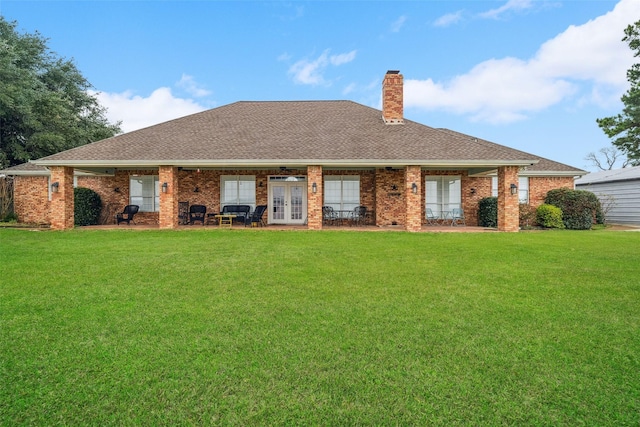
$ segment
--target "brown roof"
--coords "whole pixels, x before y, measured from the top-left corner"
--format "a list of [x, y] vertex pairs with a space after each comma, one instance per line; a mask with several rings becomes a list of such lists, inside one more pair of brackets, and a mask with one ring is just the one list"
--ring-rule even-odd
[[[427, 167], [525, 165], [534, 164], [544, 159], [534, 155], [451, 131], [432, 128], [406, 119], [403, 124], [389, 125], [384, 123], [381, 111], [349, 101], [283, 101], [279, 102], [238, 102], [124, 134], [49, 156], [37, 161], [39, 165], [98, 166], [111, 166], [115, 167], [155, 165], [198, 166], [288, 166], [314, 164], [329, 166], [388, 166], [413, 164]], [[552, 161], [562, 170], [581, 171]]]

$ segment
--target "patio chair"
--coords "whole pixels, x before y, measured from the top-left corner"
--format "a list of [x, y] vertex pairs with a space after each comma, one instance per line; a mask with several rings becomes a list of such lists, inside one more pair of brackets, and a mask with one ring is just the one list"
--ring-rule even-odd
[[267, 205], [258, 205], [251, 216], [247, 216], [246, 223], [245, 221], [245, 226], [249, 226], [255, 227], [260, 226], [264, 226], [266, 225], [263, 218], [263, 215], [267, 208]]
[[323, 206], [322, 210], [323, 212], [323, 225], [331, 225], [335, 224], [338, 220], [338, 216], [334, 210], [333, 207], [329, 206]]
[[431, 208], [426, 208], [426, 217], [427, 225], [431, 225], [435, 226], [438, 225], [439, 216], [434, 214]]
[[135, 224], [134, 218], [135, 214], [137, 214], [139, 210], [139, 205], [126, 205], [121, 213], [116, 213], [116, 221], [118, 226], [122, 222], [126, 222], [129, 226], [131, 221]]
[[466, 226], [465, 220], [464, 213], [462, 208], [454, 208], [453, 210], [452, 208], [451, 219], [451, 226], [461, 225], [465, 225]]
[[200, 221], [204, 227], [207, 207], [203, 205], [191, 205], [189, 209], [189, 224], [193, 224], [198, 221]]
[[354, 225], [365, 225], [366, 218], [366, 214], [367, 210], [365, 206], [359, 206], [355, 208], [354, 207], [351, 218], [353, 226]]
[[189, 219], [189, 203], [188, 201], [184, 201], [182, 202], [178, 202], [178, 217], [179, 221], [177, 222], [181, 225], [184, 225], [188, 223]]

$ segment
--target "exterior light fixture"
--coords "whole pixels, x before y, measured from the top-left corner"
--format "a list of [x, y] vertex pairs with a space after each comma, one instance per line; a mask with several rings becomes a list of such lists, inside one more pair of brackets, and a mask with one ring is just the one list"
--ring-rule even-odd
[[518, 187], [514, 184], [512, 183], [510, 186], [510, 190], [512, 195], [514, 195], [518, 194]]
[[316, 182], [313, 182], [312, 185], [312, 193], [317, 193], [317, 186]]
[[413, 194], [417, 194], [418, 192], [418, 187], [416, 183], [414, 182], [411, 187]]
[[56, 181], [51, 184], [51, 191], [54, 193], [58, 193], [59, 189], [59, 182]]
[[161, 188], [163, 193], [167, 193], [168, 189], [168, 184], [169, 183], [165, 182], [163, 183]]

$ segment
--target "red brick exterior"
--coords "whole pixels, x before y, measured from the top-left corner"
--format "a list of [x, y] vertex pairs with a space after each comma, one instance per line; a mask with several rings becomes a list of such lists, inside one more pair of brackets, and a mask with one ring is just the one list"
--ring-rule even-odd
[[[359, 175], [361, 204], [370, 211], [375, 210], [375, 223], [380, 226], [397, 225], [411, 231], [419, 230], [425, 223], [425, 196], [424, 183], [427, 176], [455, 175], [461, 177], [461, 195], [467, 225], [477, 225], [477, 208], [479, 199], [491, 196], [491, 177], [469, 177], [467, 170], [422, 170], [417, 166], [393, 169], [389, 168], [341, 170], [324, 169], [320, 166], [309, 166], [304, 169], [282, 171], [278, 169], [258, 170], [184, 170], [168, 166], [158, 170], [119, 170], [112, 176], [77, 176], [78, 186], [92, 189], [100, 195], [103, 203], [103, 223], [114, 223], [114, 215], [129, 203], [129, 184], [131, 176], [146, 175], [159, 175], [160, 184], [168, 182], [168, 192], [160, 194], [160, 212], [140, 212], [135, 219], [137, 224], [157, 225], [163, 228], [173, 228], [177, 226], [178, 217], [177, 210], [178, 202], [187, 201], [190, 205], [201, 204], [207, 206], [207, 212], [220, 212], [220, 183], [222, 175], [252, 175], [256, 177], [256, 205], [268, 204], [268, 176], [307, 175], [308, 228], [313, 229], [322, 229], [322, 208], [324, 196], [324, 177], [330, 175]], [[72, 188], [67, 188], [73, 181], [70, 168], [56, 168], [51, 182], [59, 181], [59, 192], [51, 197], [58, 202], [48, 201], [48, 178], [41, 176], [16, 176], [14, 182], [15, 211], [21, 222], [48, 224], [56, 228], [69, 228], [73, 226], [73, 204], [63, 203], [63, 190], [72, 195], [68, 200], [73, 201]], [[510, 194], [509, 184], [518, 182], [518, 167], [502, 168], [503, 178], [501, 188], [504, 197], [503, 206], [508, 206], [508, 215], [501, 215], [499, 229], [507, 231], [518, 231], [518, 197]], [[531, 177], [529, 181], [530, 205], [535, 208], [541, 204], [548, 190], [562, 187], [573, 188], [573, 177]], [[418, 187], [418, 193], [414, 195], [410, 186], [415, 182]], [[57, 214], [55, 226], [53, 206], [57, 206]], [[313, 181], [317, 187], [317, 193], [312, 192]]]
[[73, 183], [74, 179], [73, 172], [73, 168], [63, 167], [50, 167], [51, 177], [51, 187], [57, 182], [57, 191], [51, 193], [50, 214], [50, 224], [52, 229], [62, 230], [69, 229], [74, 227], [74, 190]]
[[518, 194], [511, 194], [510, 184], [518, 184], [518, 167], [512, 166], [498, 168], [498, 231], [515, 232], [519, 231], [519, 207]]
[[405, 169], [405, 180], [404, 185], [406, 221], [405, 228], [407, 231], [414, 232], [420, 231], [422, 226], [423, 211], [422, 206], [422, 176], [420, 166], [407, 166]]
[[[308, 228], [314, 230], [318, 230], [322, 229], [323, 215], [322, 209], [323, 203], [323, 191], [322, 166], [308, 166], [307, 169], [307, 200], [308, 206], [307, 210]], [[315, 183], [316, 192], [312, 191]]]
[[49, 181], [49, 177], [45, 176], [16, 176], [14, 180], [14, 210], [20, 222], [37, 224], [50, 225], [50, 206], [48, 185]]
[[166, 166], [159, 166], [159, 183], [161, 190], [159, 197], [160, 200], [159, 205], [159, 227], [163, 229], [169, 228], [169, 229], [178, 227], [178, 199], [179, 195], [178, 180], [178, 171], [176, 167]]
[[403, 123], [403, 74], [391, 74], [387, 73], [384, 78], [382, 91], [383, 111], [383, 117], [386, 122], [392, 124]]

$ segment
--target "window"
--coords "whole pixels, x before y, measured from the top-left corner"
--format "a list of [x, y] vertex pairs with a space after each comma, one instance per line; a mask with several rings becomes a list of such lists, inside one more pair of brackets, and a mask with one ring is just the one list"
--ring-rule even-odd
[[255, 209], [256, 202], [255, 187], [255, 175], [223, 175], [221, 178], [221, 197], [220, 195], [221, 208], [227, 205], [238, 205], [236, 204], [250, 205], [252, 210]]
[[425, 190], [426, 208], [431, 209], [432, 213], [443, 218], [443, 213], [452, 211], [455, 208], [461, 208], [461, 176], [427, 176], [425, 182]]
[[518, 187], [519, 191], [519, 203], [527, 204], [529, 201], [529, 178], [527, 177], [519, 177], [519, 183]]
[[139, 206], [139, 212], [155, 212], [159, 211], [159, 192], [160, 194], [159, 180], [158, 176], [132, 176], [130, 179], [130, 204]]
[[330, 206], [335, 210], [352, 210], [360, 205], [360, 176], [325, 176], [324, 181], [324, 206]]
[[[525, 204], [529, 202], [529, 177], [519, 177], [518, 187], [519, 191], [519, 203], [525, 203]], [[497, 198], [498, 194], [498, 177], [492, 177], [492, 196]]]

